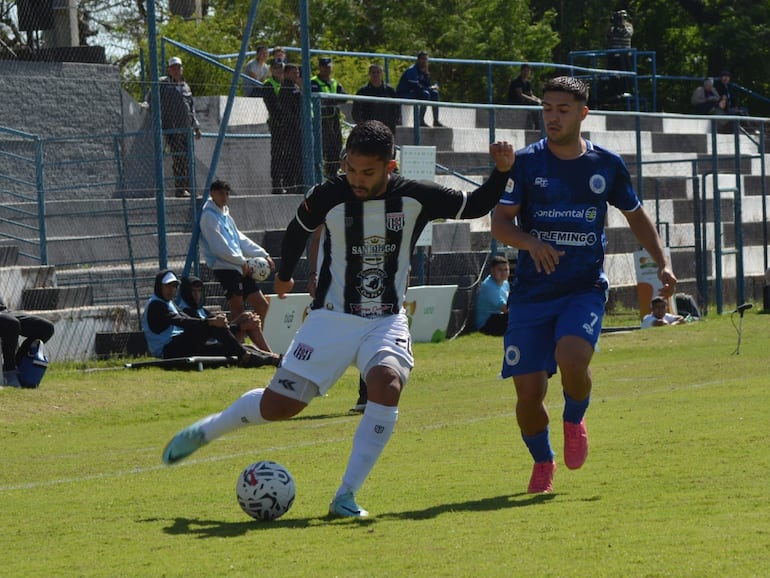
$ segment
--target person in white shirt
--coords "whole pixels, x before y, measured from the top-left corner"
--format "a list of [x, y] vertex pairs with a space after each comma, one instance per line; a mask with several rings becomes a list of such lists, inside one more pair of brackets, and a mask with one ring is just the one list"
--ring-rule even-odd
[[672, 314], [667, 312], [667, 302], [663, 297], [657, 296], [651, 300], [652, 312], [648, 314], [642, 319], [641, 328], [645, 328], [672, 325], [677, 325], [685, 323], [684, 316]]

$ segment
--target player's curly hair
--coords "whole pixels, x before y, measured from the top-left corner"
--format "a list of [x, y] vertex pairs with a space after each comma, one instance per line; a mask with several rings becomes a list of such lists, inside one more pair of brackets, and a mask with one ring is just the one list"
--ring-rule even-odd
[[345, 149], [345, 154], [352, 153], [367, 156], [375, 156], [385, 161], [389, 161], [394, 158], [394, 139], [393, 134], [387, 126], [379, 121], [373, 120], [357, 124], [352, 130], [346, 142]]
[[577, 78], [568, 76], [559, 76], [546, 81], [543, 87], [543, 93], [550, 92], [563, 92], [572, 94], [577, 101], [587, 103], [589, 96], [589, 86], [581, 80]]

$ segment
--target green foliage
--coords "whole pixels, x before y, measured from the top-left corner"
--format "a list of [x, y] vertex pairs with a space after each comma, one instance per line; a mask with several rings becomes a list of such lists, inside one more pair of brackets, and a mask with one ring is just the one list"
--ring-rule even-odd
[[[176, 467], [160, 465], [161, 448], [175, 431], [202, 416], [219, 410], [249, 388], [264, 385], [272, 373], [267, 369], [214, 369], [202, 371], [127, 370], [99, 363], [84, 371], [72, 365], [52, 364], [40, 390], [0, 389], [0, 446], [3, 450], [0, 496], [3, 524], [4, 576], [27, 576], [547, 576], [603, 576], [761, 576], [770, 565], [770, 503], [763, 474], [770, 468], [766, 439], [770, 410], [766, 392], [770, 369], [765, 361], [769, 316], [746, 313], [741, 355], [733, 355], [736, 333], [728, 315], [689, 325], [603, 335], [592, 365], [595, 387], [587, 418], [591, 447], [587, 465], [577, 471], [557, 469], [554, 495], [530, 497], [525, 490], [532, 464], [516, 430], [514, 386], [496, 378], [501, 362], [501, 339], [476, 334], [437, 344], [415, 344], [416, 367], [403, 396], [395, 434], [358, 497], [373, 517], [365, 521], [329, 520], [324, 512], [341, 476], [360, 417], [346, 415], [357, 395], [357, 373], [350, 370], [326, 397], [316, 399], [299, 417], [284, 422], [234, 431]], [[290, 513], [273, 523], [256, 523], [243, 514], [235, 501], [235, 480], [243, 467], [262, 458], [286, 464], [297, 480], [297, 499]], [[561, 391], [555, 375], [547, 396], [555, 450], [561, 455]]]

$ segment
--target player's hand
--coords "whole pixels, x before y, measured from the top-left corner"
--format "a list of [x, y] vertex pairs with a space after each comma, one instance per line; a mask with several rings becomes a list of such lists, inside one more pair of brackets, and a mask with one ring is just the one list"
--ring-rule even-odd
[[531, 256], [538, 273], [544, 272], [548, 275], [554, 272], [556, 267], [559, 263], [560, 257], [564, 255], [565, 251], [556, 250], [553, 246], [548, 243], [543, 242], [538, 239], [532, 238], [527, 249]]
[[250, 277], [253, 272], [253, 267], [249, 266], [248, 262], [244, 262], [241, 267], [242, 271], [242, 275], [245, 277]]
[[275, 272], [275, 267], [276, 267], [274, 262], [270, 255], [268, 255], [264, 258], [268, 261], [271, 271], [274, 272]]
[[666, 267], [660, 268], [658, 272], [658, 277], [662, 284], [662, 286], [658, 291], [658, 295], [667, 298], [673, 296], [676, 289], [677, 279], [670, 268], [667, 265]]
[[276, 275], [274, 283], [274, 290], [280, 299], [284, 299], [287, 294], [291, 292], [293, 288], [295, 283], [293, 278], [291, 278], [287, 281], [282, 280]]
[[515, 160], [515, 153], [512, 145], [506, 141], [498, 141], [498, 142], [490, 144], [489, 151], [498, 171], [506, 173], [510, 171], [514, 164]]

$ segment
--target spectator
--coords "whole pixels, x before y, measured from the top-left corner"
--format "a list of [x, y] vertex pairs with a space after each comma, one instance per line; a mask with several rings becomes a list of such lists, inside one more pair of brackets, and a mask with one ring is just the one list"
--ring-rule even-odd
[[197, 118], [192, 92], [189, 86], [183, 78], [183, 66], [180, 57], [171, 57], [168, 62], [167, 75], [159, 79], [162, 123], [164, 131], [166, 144], [172, 156], [172, 163], [175, 186], [175, 196], [181, 198], [190, 197], [188, 172], [189, 168], [189, 134], [192, 129], [197, 140], [201, 138], [200, 124]]
[[255, 58], [246, 63], [244, 67], [244, 73], [251, 78], [255, 80], [258, 84], [246, 81], [244, 84], [244, 95], [251, 97], [257, 97], [262, 95], [262, 86], [270, 74], [270, 70], [266, 62], [269, 54], [267, 46], [263, 45], [259, 45], [256, 49], [256, 53]]
[[[387, 103], [385, 100], [376, 102], [372, 101], [354, 101], [352, 109], [352, 116], [356, 124], [371, 120], [378, 120], [390, 128], [395, 136], [396, 126], [401, 123], [401, 110], [400, 105]], [[385, 82], [383, 76], [384, 72], [382, 66], [378, 64], [370, 64], [368, 72], [369, 81], [355, 93], [360, 96], [369, 96], [383, 98], [396, 98], [397, 94], [394, 88]]]
[[[217, 316], [204, 307], [204, 284], [197, 276], [188, 276], [181, 279], [177, 302], [178, 308], [185, 314], [191, 317], [197, 317], [205, 319]], [[266, 352], [271, 352], [263, 335], [261, 320], [257, 314], [252, 312], [244, 312], [237, 318], [230, 320], [230, 330], [240, 342], [244, 342], [244, 337], [248, 336], [253, 344], [259, 349]]]
[[278, 366], [280, 359], [278, 355], [243, 346], [230, 330], [226, 315], [222, 313], [205, 319], [198, 316], [192, 317], [180, 312], [174, 303], [179, 281], [171, 270], [163, 269], [155, 277], [154, 292], [147, 302], [142, 318], [142, 327], [150, 353], [156, 357], [166, 359], [194, 356], [220, 356], [237, 357], [240, 365], [244, 367]]
[[280, 46], [276, 46], [273, 50], [272, 55], [273, 61], [276, 62], [285, 63], [287, 59], [287, 54], [284, 48]]
[[727, 110], [727, 114], [747, 116], [749, 114], [747, 108], [739, 106], [731, 90], [731, 72], [728, 70], [721, 70], [719, 79], [714, 82], [714, 88], [720, 96], [726, 97]]
[[[324, 165], [324, 175], [328, 178], [332, 178], [337, 175], [340, 165], [340, 155], [342, 147], [342, 137], [340, 117], [339, 101], [331, 100], [322, 100], [321, 105], [322, 145]], [[317, 75], [311, 78], [311, 92], [320, 92], [334, 94], [346, 94], [342, 85], [335, 79], [331, 77], [333, 67], [332, 58], [319, 58], [319, 70]]]
[[[539, 106], [542, 100], [533, 94], [532, 84], [530, 80], [531, 72], [531, 66], [527, 64], [523, 64], [520, 70], [520, 74], [515, 78], [511, 82], [508, 89], [507, 103], [513, 105]], [[528, 111], [527, 120], [525, 128], [539, 130], [540, 128], [540, 111]]]
[[265, 319], [268, 309], [268, 301], [251, 275], [253, 271], [246, 261], [250, 258], [259, 256], [266, 258], [274, 270], [275, 264], [266, 250], [239, 231], [230, 213], [228, 205], [231, 188], [228, 182], [221, 180], [214, 180], [210, 187], [210, 197], [202, 207], [200, 221], [201, 245], [207, 265], [212, 271], [215, 278], [223, 287], [232, 318], [237, 319], [245, 310], [245, 303], [249, 304], [260, 319]]
[[[13, 387], [22, 387], [19, 378], [18, 365], [23, 356], [28, 352], [33, 341], [38, 339], [44, 343], [48, 342], [53, 335], [55, 330], [54, 325], [44, 318], [19, 312], [12, 312], [7, 309], [5, 304], [0, 298], [0, 338], [3, 360], [3, 384]], [[20, 347], [19, 342], [20, 336], [25, 338]]]
[[[397, 95], [401, 98], [427, 100], [434, 102], [439, 102], [439, 85], [431, 80], [429, 69], [429, 60], [427, 52], [420, 50], [415, 63], [404, 71], [397, 86]], [[439, 109], [438, 105], [433, 105], [433, 127], [445, 127], [439, 120]], [[420, 126], [425, 127], [429, 125], [424, 121], [427, 106], [420, 106]]]
[[508, 311], [507, 304], [510, 287], [508, 279], [510, 275], [510, 267], [507, 258], [498, 255], [493, 257], [490, 268], [490, 273], [480, 285], [476, 301], [475, 316], [476, 328], [481, 332], [488, 335], [503, 336], [507, 327], [508, 319]]
[[653, 327], [684, 324], [686, 321], [684, 317], [680, 315], [675, 315], [667, 312], [667, 300], [660, 296], [656, 296], [651, 301], [652, 312], [644, 316], [641, 323], [641, 328], [648, 328]]
[[695, 107], [696, 113], [704, 115], [711, 114], [724, 114], [720, 108], [720, 95], [714, 87], [714, 83], [713, 79], [708, 77], [704, 79], [703, 84], [695, 89], [691, 98], [691, 102]]
[[283, 79], [278, 89], [265, 92], [264, 100], [270, 115], [269, 120], [271, 135], [271, 174], [273, 194], [294, 193], [301, 194], [303, 190], [302, 161], [301, 91], [298, 85], [299, 70], [296, 64], [286, 63], [283, 67]]

